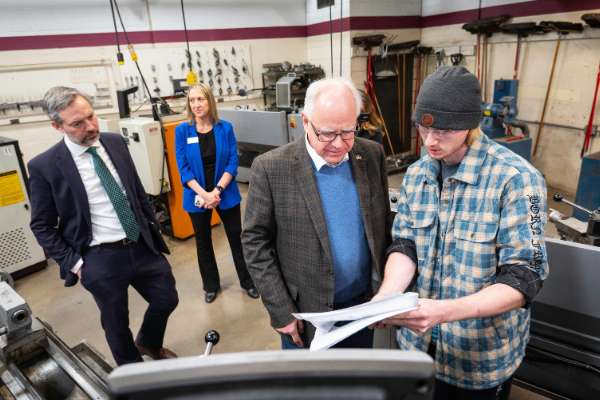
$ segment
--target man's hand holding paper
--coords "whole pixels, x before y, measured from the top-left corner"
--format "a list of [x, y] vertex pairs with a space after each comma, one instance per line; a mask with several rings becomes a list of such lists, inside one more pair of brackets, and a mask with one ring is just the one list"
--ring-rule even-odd
[[421, 298], [423, 299], [418, 299], [418, 309], [390, 317], [380, 321], [373, 325], [380, 329], [389, 329], [394, 325], [402, 326], [418, 334], [422, 334], [434, 326], [444, 322], [444, 317], [445, 313], [442, 301]]
[[[370, 302], [344, 309], [323, 313], [297, 313], [293, 314], [295, 318], [306, 320], [312, 323], [318, 329], [311, 344], [311, 350], [324, 350], [343, 340], [347, 337], [362, 329], [379, 321], [399, 315], [417, 309], [418, 301], [418, 295], [415, 293], [395, 293], [388, 296], [378, 298]], [[334, 326], [337, 321], [354, 321], [341, 327]]]

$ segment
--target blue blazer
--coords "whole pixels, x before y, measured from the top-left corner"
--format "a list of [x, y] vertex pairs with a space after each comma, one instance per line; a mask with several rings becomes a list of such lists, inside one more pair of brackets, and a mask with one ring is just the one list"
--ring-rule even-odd
[[[184, 190], [183, 209], [188, 212], [203, 212], [207, 209], [194, 206], [196, 193], [185, 184], [188, 180], [195, 179], [206, 190], [206, 186], [203, 165], [198, 141], [192, 139], [198, 137], [195, 124], [191, 125], [186, 122], [176, 127], [176, 137], [175, 141], [176, 157], [179, 172]], [[214, 133], [216, 146], [215, 187], [225, 172], [231, 173], [234, 177], [237, 175], [238, 159], [236, 140], [231, 123], [221, 120], [214, 127]], [[241, 203], [241, 197], [235, 177], [230, 184], [224, 189], [220, 196], [221, 200], [218, 208], [229, 209]]]
[[[70, 152], [63, 139], [48, 150], [32, 159], [28, 164], [29, 178], [31, 190], [31, 221], [30, 226], [38, 242], [59, 265], [61, 278], [65, 280], [65, 286], [74, 286], [78, 280], [77, 275], [72, 273], [71, 269], [84, 254], [92, 238], [92, 227], [90, 210], [86, 191], [80, 175]], [[114, 133], [100, 133], [100, 140], [111, 160], [126, 190], [126, 194], [140, 228], [143, 239], [155, 254], [160, 254], [156, 249], [146, 220], [153, 221], [160, 228], [154, 212], [137, 173], [127, 146], [122, 136]]]

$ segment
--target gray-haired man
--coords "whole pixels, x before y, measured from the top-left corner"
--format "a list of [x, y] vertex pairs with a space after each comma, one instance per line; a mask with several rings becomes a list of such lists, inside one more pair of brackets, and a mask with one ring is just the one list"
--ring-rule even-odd
[[[304, 331], [303, 322], [292, 317], [293, 312], [322, 312], [345, 308], [366, 302], [366, 298], [377, 291], [382, 279], [382, 270], [387, 245], [391, 243], [386, 161], [381, 146], [374, 142], [356, 137], [358, 126], [357, 119], [363, 102], [353, 82], [340, 78], [322, 80], [312, 84], [307, 91], [303, 120], [306, 137], [258, 157], [253, 164], [242, 237], [248, 269], [270, 315], [272, 325], [282, 336], [282, 349], [291, 349], [309, 346], [316, 330], [310, 323]], [[335, 346], [349, 348], [372, 348], [373, 333], [365, 328]]]
[[[65, 280], [65, 286], [74, 286], [79, 278], [82, 284], [93, 296], [101, 312], [101, 322], [114, 358], [118, 365], [141, 361], [144, 354], [156, 359], [175, 358], [175, 354], [162, 346], [168, 318], [179, 302], [175, 282], [169, 263], [154, 245], [148, 221], [159, 226], [123, 138], [119, 134], [100, 133], [97, 120], [88, 95], [72, 88], [54, 87], [44, 95], [43, 108], [53, 127], [65, 135], [64, 139], [29, 162], [32, 211], [31, 228], [39, 243], [59, 265], [61, 278]], [[132, 285], [149, 304], [135, 343], [129, 327], [127, 288]]]

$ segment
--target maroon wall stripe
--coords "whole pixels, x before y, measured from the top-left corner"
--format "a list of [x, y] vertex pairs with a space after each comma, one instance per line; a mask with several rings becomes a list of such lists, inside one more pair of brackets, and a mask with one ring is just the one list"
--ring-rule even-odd
[[[281, 26], [279, 27], [268, 27], [246, 28], [226, 29], [204, 30], [188, 30], [188, 37], [190, 41], [215, 41], [236, 40], [267, 39], [282, 38], [307, 37], [307, 26]], [[154, 31], [154, 38], [156, 43], [181, 42], [185, 42], [185, 32], [181, 30], [175, 31]]]
[[[423, 17], [417, 16], [350, 17], [343, 20], [343, 31], [362, 30], [424, 28], [471, 22], [478, 19], [480, 11], [476, 9]], [[327, 21], [306, 26], [289, 26], [201, 30], [189, 30], [188, 34], [190, 41], [212, 41], [285, 38], [315, 36], [329, 33], [330, 23]], [[115, 33], [105, 33], [4, 37], [0, 37], [0, 51], [101, 46], [116, 45]], [[505, 14], [515, 17], [600, 9], [600, 0], [537, 0], [507, 5], [481, 8], [481, 18]], [[185, 42], [185, 31], [145, 31], [128, 33], [130, 41], [134, 44]], [[340, 33], [339, 19], [333, 21], [333, 33]], [[119, 36], [121, 45], [126, 44], [125, 36], [121, 32]]]
[[[526, 2], [497, 6], [481, 8], [481, 18], [486, 18], [506, 14], [513, 18], [537, 15], [551, 14], [568, 12], [594, 10], [600, 9], [600, 0], [537, 0]], [[441, 26], [455, 24], [462, 24], [474, 21], [479, 18], [479, 9], [469, 10], [422, 17], [422, 28]]]
[[[116, 45], [115, 32], [110, 33], [74, 34], [64, 35], [23, 36], [15, 37], [0, 37], [0, 51], [19, 50], [25, 50], [61, 48], [101, 46]], [[129, 39], [133, 44], [152, 43], [152, 32], [148, 31], [140, 32], [128, 32]], [[124, 34], [119, 35], [121, 47], [121, 51], [126, 53], [127, 51], [125, 47], [127, 43]]]
[[[421, 16], [390, 16], [368, 17], [353, 17], [343, 18], [343, 31], [358, 30], [389, 29], [397, 29], [420, 28], [421, 24]], [[320, 23], [312, 24], [307, 26], [307, 36], [316, 36], [330, 33], [330, 22], [326, 21]], [[332, 33], [340, 33], [340, 28], [339, 19], [332, 21]]]

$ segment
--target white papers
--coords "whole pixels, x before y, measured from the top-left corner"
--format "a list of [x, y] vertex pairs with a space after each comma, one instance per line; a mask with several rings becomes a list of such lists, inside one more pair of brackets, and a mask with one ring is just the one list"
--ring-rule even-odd
[[[345, 309], [322, 313], [293, 313], [294, 318], [305, 320], [311, 322], [317, 329], [315, 336], [311, 344], [311, 351], [324, 350], [334, 345], [353, 334], [366, 327], [372, 324], [395, 315], [417, 309], [418, 305], [418, 293], [398, 293], [380, 298], [376, 300]], [[354, 321], [341, 327], [335, 327], [334, 324], [339, 321]]]

